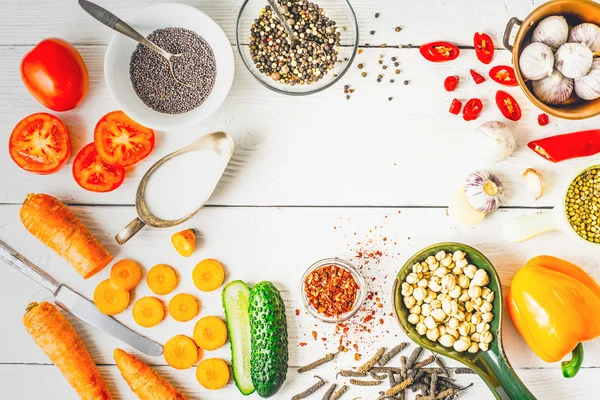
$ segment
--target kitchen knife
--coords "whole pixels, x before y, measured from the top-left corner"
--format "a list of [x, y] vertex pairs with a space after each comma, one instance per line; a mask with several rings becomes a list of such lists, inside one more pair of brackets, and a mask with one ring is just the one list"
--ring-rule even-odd
[[164, 352], [161, 345], [140, 335], [121, 324], [114, 319], [100, 312], [93, 303], [67, 286], [58, 282], [18, 253], [0, 239], [0, 258], [8, 264], [53, 293], [56, 304], [79, 319], [96, 328], [120, 340], [139, 351], [152, 356], [159, 356]]

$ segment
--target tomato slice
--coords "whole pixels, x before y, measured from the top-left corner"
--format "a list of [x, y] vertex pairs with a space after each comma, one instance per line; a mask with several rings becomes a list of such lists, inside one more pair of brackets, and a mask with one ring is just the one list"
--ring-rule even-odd
[[58, 117], [45, 113], [36, 113], [25, 118], [16, 125], [11, 134], [9, 141], [9, 152], [12, 159], [21, 169], [40, 174], [51, 174], [57, 171], [67, 162], [70, 155], [71, 145], [69, 136], [65, 125]]
[[462, 102], [459, 100], [455, 98], [456, 99], [453, 99], [449, 109], [449, 112], [455, 115], [457, 115], [459, 114], [462, 107]]
[[99, 155], [107, 163], [111, 165], [127, 168], [133, 166], [148, 156], [153, 149], [155, 144], [155, 136], [154, 131], [139, 124], [133, 120], [121, 111], [114, 111], [107, 114], [100, 119], [97, 124], [94, 131], [94, 142]]
[[434, 62], [439, 62], [450, 61], [456, 59], [460, 53], [460, 49], [456, 46], [447, 42], [438, 41], [426, 44], [420, 46], [420, 52], [423, 57], [429, 61]]
[[495, 100], [497, 105], [500, 110], [505, 117], [510, 120], [514, 121], [518, 121], [521, 117], [521, 111], [520, 107], [514, 98], [509, 94], [501, 90], [496, 92]]
[[547, 114], [543, 113], [539, 115], [538, 115], [537, 119], [538, 123], [540, 126], [544, 126], [548, 124], [549, 122], [549, 118]]
[[492, 60], [494, 52], [494, 44], [490, 36], [484, 33], [480, 32], [476, 32], [474, 36], [474, 46], [477, 58], [484, 64], [489, 64]]
[[102, 160], [97, 151], [94, 143], [90, 143], [81, 149], [75, 158], [72, 171], [76, 182], [84, 189], [95, 192], [109, 192], [116, 189], [122, 184], [125, 174], [124, 168], [119, 166], [111, 166]]
[[518, 82], [513, 68], [509, 66], [503, 65], [498, 65], [500, 66], [495, 66], [490, 70], [489, 75], [494, 81], [503, 85], [510, 86], [518, 86]]
[[463, 120], [468, 121], [475, 120], [482, 111], [483, 105], [480, 99], [476, 98], [471, 98], [473, 99], [468, 100], [463, 109]]
[[459, 77], [455, 75], [453, 76], [449, 76], [445, 78], [444, 85], [445, 90], [449, 92], [454, 91], [458, 85], [459, 81]]
[[476, 84], [480, 84], [486, 81], [485, 77], [475, 71], [476, 70], [470, 69], [470, 73], [472, 77]]

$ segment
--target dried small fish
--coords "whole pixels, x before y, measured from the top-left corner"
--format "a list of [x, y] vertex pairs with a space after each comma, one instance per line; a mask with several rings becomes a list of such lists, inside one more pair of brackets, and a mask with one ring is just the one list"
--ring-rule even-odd
[[429, 395], [430, 397], [435, 399], [436, 397], [437, 391], [437, 387], [438, 375], [435, 373], [431, 375], [431, 380], [430, 384]]
[[333, 394], [330, 400], [338, 400], [348, 389], [350, 387], [344, 384], [340, 389]]
[[468, 368], [457, 368], [454, 370], [456, 374], [475, 374], [475, 373], [472, 369]]
[[401, 368], [393, 367], [374, 367], [369, 371], [379, 373], [391, 373], [389, 372], [396, 373], [401, 373], [402, 369]]
[[316, 383], [311, 386], [304, 391], [293, 396], [291, 400], [298, 400], [303, 399], [311, 395], [315, 392], [320, 388], [325, 385], [326, 382], [320, 377], [318, 376], [314, 376], [320, 380]]
[[329, 388], [325, 394], [324, 395], [322, 399], [323, 400], [330, 400], [331, 397], [336, 388], [336, 383], [333, 383]]
[[394, 396], [413, 384], [413, 380], [409, 378], [410, 379], [408, 379], [393, 387], [386, 391], [386, 395], [390, 396]]
[[436, 359], [437, 358], [435, 354], [432, 354], [431, 356], [419, 362], [415, 363], [412, 367], [414, 369], [418, 369], [426, 366], [434, 362]]
[[350, 384], [360, 386], [376, 386], [380, 384], [381, 382], [382, 381], [374, 380], [366, 381], [355, 379], [350, 379]]
[[368, 373], [364, 372], [360, 372], [351, 370], [340, 370], [336, 375], [336, 380], [338, 376], [339, 375], [343, 377], [366, 377]]
[[406, 363], [406, 368], [410, 370], [415, 363], [417, 359], [423, 350], [423, 348], [419, 346], [415, 348], [408, 359], [408, 361]]
[[382, 367], [386, 365], [391, 359], [407, 347], [409, 343], [407, 342], [403, 342], [401, 343], [390, 350], [382, 356], [378, 363], [379, 366]]
[[382, 357], [385, 352], [386, 349], [387, 348], [383, 347], [378, 350], [374, 356], [361, 366], [358, 369], [359, 372], [366, 372], [370, 371], [377, 362]]
[[379, 374], [373, 371], [372, 371], [368, 374], [372, 377], [371, 378], [378, 380], [383, 380], [388, 376], [384, 373], [385, 374]]
[[316, 368], [328, 362], [332, 361], [337, 353], [329, 353], [324, 356], [324, 357], [298, 369], [298, 373], [303, 373]]
[[[450, 377], [449, 371], [446, 368], [441, 358], [436, 357], [435, 361], [438, 366], [444, 371], [441, 373], [447, 377]], [[439, 373], [438, 375], [440, 375]]]

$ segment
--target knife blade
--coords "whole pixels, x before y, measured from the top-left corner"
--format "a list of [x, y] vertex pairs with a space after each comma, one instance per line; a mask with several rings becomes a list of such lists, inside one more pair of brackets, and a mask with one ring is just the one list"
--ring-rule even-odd
[[159, 356], [164, 352], [161, 345], [140, 335], [112, 318], [100, 312], [92, 302], [67, 286], [58, 282], [38, 267], [33, 264], [0, 239], [0, 259], [39, 284], [51, 291], [54, 295], [56, 304], [79, 319], [101, 331], [118, 339], [141, 352], [153, 356]]

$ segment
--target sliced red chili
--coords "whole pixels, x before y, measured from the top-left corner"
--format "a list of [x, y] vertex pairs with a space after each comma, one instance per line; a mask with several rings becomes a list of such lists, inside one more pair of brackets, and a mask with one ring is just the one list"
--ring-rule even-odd
[[496, 92], [495, 100], [497, 105], [500, 110], [505, 117], [510, 120], [514, 121], [518, 121], [521, 117], [521, 111], [520, 107], [514, 98], [509, 94], [501, 90]]
[[528, 147], [536, 153], [546, 159], [554, 163], [569, 159], [581, 157], [585, 157], [600, 153], [600, 130], [597, 129], [564, 134], [554, 136], [532, 141], [528, 143]]
[[450, 61], [456, 59], [460, 53], [460, 49], [454, 45], [447, 42], [443, 42], [439, 41], [426, 44], [420, 46], [420, 52], [423, 57], [429, 61], [434, 62], [439, 62]]
[[494, 52], [494, 44], [490, 36], [486, 34], [481, 32], [477, 32], [474, 36], [474, 46], [477, 58], [484, 64], [489, 64], [492, 60]]
[[470, 69], [470, 73], [472, 77], [476, 84], [480, 84], [486, 81], [485, 77], [475, 71], [476, 70]]
[[468, 100], [463, 109], [463, 120], [468, 121], [475, 120], [482, 111], [483, 105], [480, 99], [476, 98], [471, 98], [473, 99]]
[[503, 65], [498, 65], [500, 66], [495, 66], [490, 70], [489, 75], [494, 81], [503, 85], [510, 86], [518, 86], [518, 82], [513, 68], [509, 66]]
[[454, 75], [453, 76], [449, 76], [445, 78], [444, 83], [444, 87], [446, 91], [451, 92], [455, 90], [458, 85], [459, 81], [459, 77]]
[[547, 114], [543, 113], [539, 115], [538, 115], [537, 119], [538, 123], [540, 126], [544, 126], [548, 124], [549, 122], [549, 118]]
[[459, 114], [462, 107], [462, 102], [459, 100], [455, 98], [456, 99], [453, 99], [451, 104], [450, 107], [449, 112], [455, 115], [457, 115]]

